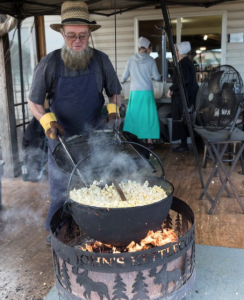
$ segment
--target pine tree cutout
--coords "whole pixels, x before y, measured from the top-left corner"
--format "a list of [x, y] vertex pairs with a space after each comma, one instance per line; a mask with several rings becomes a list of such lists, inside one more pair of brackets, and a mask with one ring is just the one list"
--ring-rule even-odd
[[126, 287], [124, 286], [126, 286], [122, 279], [122, 278], [119, 273], [118, 273], [115, 278], [115, 284], [113, 288], [114, 290], [113, 295], [115, 296], [111, 299], [113, 300], [117, 299], [119, 300], [124, 299], [129, 300], [129, 299], [125, 293], [123, 292], [126, 292]]
[[168, 229], [172, 229], [172, 219], [169, 213], [165, 221], [164, 222], [163, 228]]
[[178, 234], [178, 237], [180, 237], [182, 232], [180, 231], [182, 231], [181, 226], [181, 220], [180, 215], [178, 212], [175, 223], [176, 228], [175, 229]]
[[183, 278], [185, 282], [188, 278], [191, 266], [191, 259], [188, 255], [186, 251], [185, 255], [185, 259], [184, 270], [184, 278]]
[[63, 278], [62, 281], [63, 286], [65, 286], [68, 291], [71, 292], [71, 288], [69, 278], [70, 280], [70, 278], [67, 271], [68, 271], [65, 261], [63, 261], [61, 270], [62, 278]]
[[183, 215], [182, 216], [182, 234], [183, 234], [187, 233], [188, 229], [188, 222], [187, 218]]
[[195, 265], [195, 241], [192, 246], [191, 261], [191, 268], [190, 272], [192, 273]]
[[61, 276], [60, 271], [58, 258], [54, 250], [53, 252], [53, 259], [55, 274], [56, 274], [56, 278], [60, 281], [61, 281]]
[[132, 300], [140, 299], [139, 300], [145, 299], [149, 299], [150, 298], [146, 295], [148, 292], [148, 290], [146, 288], [148, 285], [142, 281], [146, 279], [145, 278], [142, 273], [143, 272], [139, 271], [136, 277], [135, 282], [132, 287], [133, 287], [132, 293], [137, 293], [133, 296]]

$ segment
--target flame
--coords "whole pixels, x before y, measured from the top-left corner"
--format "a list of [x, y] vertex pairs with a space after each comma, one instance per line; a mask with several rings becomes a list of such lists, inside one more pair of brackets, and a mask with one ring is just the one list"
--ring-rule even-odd
[[126, 248], [128, 249], [128, 252], [132, 252], [144, 250], [151, 248], [153, 246], [155, 247], [164, 245], [173, 242], [177, 242], [178, 239], [176, 234], [175, 233], [172, 229], [164, 229], [161, 231], [162, 230], [154, 232], [150, 230], [145, 238], [141, 240], [140, 244], [136, 244], [134, 241], [129, 244]]
[[116, 249], [116, 247], [112, 247], [113, 254], [114, 253], [122, 253]]
[[[147, 233], [147, 235], [144, 239], [143, 238], [139, 244], [133, 241], [126, 247], [125, 247], [124, 251], [131, 252], [133, 252], [150, 249], [149, 248], [161, 246], [169, 243], [176, 242], [177, 242], [178, 238], [173, 229], [164, 229], [155, 232], [151, 230]], [[113, 253], [122, 253], [117, 248], [113, 246], [108, 244], [104, 244], [98, 241], [94, 241], [96, 242], [89, 244], [85, 244], [85, 246], [80, 246], [81, 250], [86, 251], [93, 252], [93, 250], [103, 247], [105, 247], [111, 249]]]
[[80, 245], [81, 250], [86, 251], [93, 252], [93, 247], [91, 245], [87, 244], [85, 244], [85, 247], [81, 246]]

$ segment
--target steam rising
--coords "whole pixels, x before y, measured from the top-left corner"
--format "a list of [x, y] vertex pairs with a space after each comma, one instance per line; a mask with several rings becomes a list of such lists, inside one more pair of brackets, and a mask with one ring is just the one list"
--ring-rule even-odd
[[41, 216], [41, 212], [35, 211], [34, 209], [30, 208], [23, 208], [13, 207], [11, 208], [1, 212], [1, 218], [3, 225], [4, 223], [3, 232], [7, 234], [12, 234], [20, 232], [23, 228], [21, 228], [21, 225], [24, 224], [27, 226], [34, 227], [41, 229], [43, 228], [43, 217]]
[[[27, 234], [31, 234], [32, 231], [34, 228], [35, 232], [43, 231], [44, 227], [44, 219], [46, 216], [46, 209], [49, 204], [47, 200], [49, 200], [49, 194], [46, 189], [47, 187], [47, 183], [39, 183], [37, 184], [29, 182], [23, 182], [22, 178], [16, 179], [14, 185], [12, 181], [4, 180], [3, 181], [2, 197], [3, 206], [0, 212], [0, 226], [2, 234], [2, 238], [7, 239], [19, 234], [21, 231], [25, 230]], [[11, 189], [11, 195], [8, 191], [9, 185], [13, 185], [14, 188]]]
[[[82, 161], [82, 158], [77, 166], [78, 171], [85, 177], [87, 182], [91, 185], [94, 180], [98, 181], [103, 180], [113, 181], [114, 178], [124, 180], [132, 179], [131, 178], [132, 175], [136, 181], [142, 183], [146, 180], [141, 177], [147, 175], [151, 175], [152, 172], [147, 163], [145, 159], [141, 158], [131, 146], [127, 144], [122, 144], [118, 142], [114, 142], [115, 137], [108, 139], [108, 137], [97, 139], [92, 138], [88, 140], [86, 146], [84, 143], [83, 147], [87, 147], [86, 151], [83, 155], [84, 159], [88, 154], [88, 157]], [[75, 182], [76, 186], [82, 183], [77, 183], [77, 179], [76, 177]]]

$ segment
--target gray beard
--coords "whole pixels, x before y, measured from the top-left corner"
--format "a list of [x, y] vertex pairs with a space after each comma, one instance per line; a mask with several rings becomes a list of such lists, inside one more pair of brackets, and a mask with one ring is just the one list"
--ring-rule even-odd
[[66, 45], [65, 44], [62, 48], [61, 52], [61, 56], [65, 66], [70, 69], [74, 71], [81, 70], [85, 70], [89, 64], [93, 56], [93, 49], [87, 46], [85, 49], [79, 52], [75, 51], [71, 49]]

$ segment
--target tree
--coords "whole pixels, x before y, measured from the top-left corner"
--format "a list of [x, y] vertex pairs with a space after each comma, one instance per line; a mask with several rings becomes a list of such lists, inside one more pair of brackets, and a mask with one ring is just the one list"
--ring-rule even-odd
[[137, 293], [133, 296], [132, 300], [140, 299], [139, 300], [145, 299], [149, 299], [150, 298], [146, 295], [148, 292], [148, 290], [146, 288], [148, 285], [142, 281], [146, 279], [145, 278], [142, 273], [143, 272], [139, 271], [136, 277], [135, 282], [132, 287], [133, 287], [132, 293]]
[[111, 299], [113, 300], [117, 299], [121, 300], [119, 299], [124, 299], [129, 300], [128, 296], [123, 292], [126, 292], [126, 287], [124, 286], [126, 286], [122, 279], [122, 278], [119, 273], [117, 275], [116, 273], [115, 282], [113, 295], [115, 296]]
[[164, 226], [163, 227], [167, 229], [172, 229], [172, 219], [170, 215], [169, 213], [165, 221], [164, 222]]
[[181, 220], [180, 215], [178, 212], [175, 223], [176, 227], [176, 229], [175, 227], [177, 234], [178, 232], [178, 237], [180, 237], [182, 232], [181, 225]]
[[71, 292], [70, 279], [70, 278], [67, 271], [68, 271], [65, 261], [63, 261], [61, 270], [62, 278], [62, 283], [66, 288], [69, 292]]

